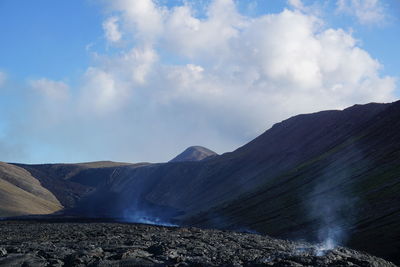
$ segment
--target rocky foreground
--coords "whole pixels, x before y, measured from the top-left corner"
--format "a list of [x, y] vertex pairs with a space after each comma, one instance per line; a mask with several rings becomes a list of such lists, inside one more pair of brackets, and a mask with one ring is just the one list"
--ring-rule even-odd
[[396, 266], [382, 259], [349, 249], [340, 247], [329, 251], [323, 251], [315, 245], [279, 240], [260, 235], [214, 230], [205, 230], [194, 228], [184, 228], [164, 227], [135, 224], [107, 223], [58, 223], [3, 221], [0, 225], [0, 266], [7, 266]]

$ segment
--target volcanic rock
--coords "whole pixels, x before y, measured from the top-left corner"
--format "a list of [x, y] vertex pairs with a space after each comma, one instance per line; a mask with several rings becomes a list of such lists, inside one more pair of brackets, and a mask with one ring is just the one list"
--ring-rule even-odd
[[[396, 266], [382, 259], [360, 252], [341, 247], [321, 252], [317, 245], [274, 239], [263, 235], [193, 228], [164, 227], [135, 224], [107, 223], [53, 223], [26, 221], [2, 221], [0, 225], [0, 251], [7, 249], [11, 253], [4, 253], [0, 260], [0, 266], [300, 266]], [[88, 238], [82, 239], [82, 232]], [[3, 238], [6, 234], [9, 238], [7, 240]]]
[[4, 248], [0, 247], [0, 257], [3, 257], [7, 255], [7, 250]]

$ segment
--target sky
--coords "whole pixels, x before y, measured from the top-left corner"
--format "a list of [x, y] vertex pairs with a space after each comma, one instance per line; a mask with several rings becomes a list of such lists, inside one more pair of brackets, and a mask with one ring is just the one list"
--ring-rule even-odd
[[166, 162], [190, 145], [201, 145], [220, 153], [232, 151], [253, 139], [273, 125], [293, 115], [331, 109], [342, 109], [355, 104], [396, 101], [400, 95], [399, 83], [400, 71], [400, 0], [327, 0], [323, 1], [295, 0], [113, 0], [71, 0], [65, 1], [43, 0], [0, 0], [0, 161], [33, 163], [82, 162], [101, 160], [133, 162]]

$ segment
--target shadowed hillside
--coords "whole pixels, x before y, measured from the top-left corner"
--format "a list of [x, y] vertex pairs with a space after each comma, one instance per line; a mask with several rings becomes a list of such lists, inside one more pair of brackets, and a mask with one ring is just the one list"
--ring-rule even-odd
[[[296, 151], [290, 148], [292, 144], [285, 146], [292, 139], [284, 134], [291, 132], [298, 134], [302, 129], [309, 128], [309, 133], [305, 133], [299, 140], [303, 140], [304, 147], [299, 149], [297, 153], [310, 153], [326, 142], [326, 149], [310, 157], [304, 156], [306, 160], [271, 177], [271, 172], [262, 173], [265, 183], [255, 190], [246, 194], [231, 202], [226, 202], [203, 213], [189, 219], [189, 224], [215, 226], [214, 219], [208, 214], [213, 214], [222, 221], [224, 228], [246, 227], [277, 236], [298, 239], [318, 240], [322, 231], [329, 231], [331, 227], [340, 229], [342, 242], [347, 242], [350, 246], [399, 261], [398, 254], [400, 243], [400, 196], [400, 140], [398, 136], [400, 129], [400, 102], [391, 105], [381, 106], [376, 105], [356, 106], [346, 110], [333, 118], [329, 118], [333, 113], [309, 115], [309, 119], [315, 119], [315, 124], [310, 123], [308, 127], [296, 129], [296, 123], [301, 117], [293, 118], [273, 128], [280, 127], [282, 139], [286, 137], [278, 146], [292, 158], [296, 158]], [[268, 132], [237, 151], [246, 154], [262, 149], [264, 144], [265, 153], [272, 148], [268, 144]], [[318, 129], [312, 128], [313, 125], [326, 133], [318, 137]], [[375, 111], [369, 116], [372, 106]], [[342, 121], [334, 122], [339, 117]], [[284, 165], [289, 162], [283, 159]]]
[[72, 164], [40, 164], [36, 165], [14, 164], [27, 170], [33, 176], [38, 179], [43, 186], [48, 189], [54, 194], [64, 207], [69, 208], [74, 207], [81, 198], [93, 190], [99, 185], [103, 184], [108, 177], [112, 177], [117, 174], [116, 169], [122, 166], [139, 166], [146, 165], [146, 163], [135, 164], [106, 161], [101, 161], [97, 162]]
[[[99, 188], [82, 203], [80, 212], [87, 202], [91, 214], [111, 214], [133, 220], [163, 218], [164, 221], [197, 226], [236, 229], [250, 229], [280, 237], [324, 241], [330, 238], [339, 243], [348, 243], [353, 247], [396, 260], [400, 237], [398, 225], [400, 221], [399, 215], [400, 149], [399, 131], [400, 101], [392, 104], [379, 104], [357, 105], [342, 111], [328, 111], [296, 116], [277, 124], [253, 141], [233, 152], [215, 157], [207, 161], [187, 162], [175, 162], [145, 166], [140, 168], [121, 167], [119, 175], [111, 178], [105, 186]], [[94, 206], [100, 199], [106, 205]], [[165, 206], [169, 207], [171, 213], [165, 212]], [[375, 239], [374, 243], [365, 241]]]

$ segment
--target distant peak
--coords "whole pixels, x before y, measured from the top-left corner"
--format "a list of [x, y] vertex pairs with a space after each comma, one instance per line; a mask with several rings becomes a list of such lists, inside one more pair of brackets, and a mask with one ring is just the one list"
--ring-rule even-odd
[[199, 161], [218, 155], [218, 154], [211, 150], [201, 146], [191, 146], [186, 149], [181, 153], [170, 161], [171, 162], [195, 161]]

